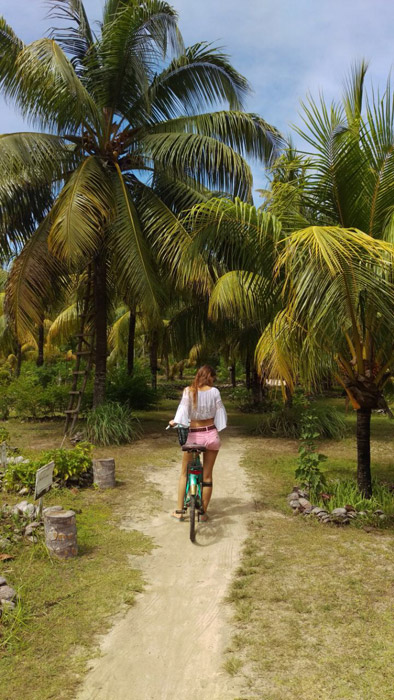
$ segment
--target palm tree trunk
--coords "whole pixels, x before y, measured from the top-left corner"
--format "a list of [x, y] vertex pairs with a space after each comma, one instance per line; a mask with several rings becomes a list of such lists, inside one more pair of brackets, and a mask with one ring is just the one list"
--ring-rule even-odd
[[365, 408], [361, 408], [357, 410], [357, 428], [356, 432], [357, 438], [357, 477], [358, 487], [360, 491], [366, 498], [370, 498], [372, 494], [371, 469], [370, 464], [370, 431], [371, 409]]
[[252, 373], [252, 387], [253, 403], [256, 405], [262, 402], [262, 388], [260, 378], [256, 370], [254, 369]]
[[21, 345], [18, 341], [17, 346], [17, 361], [15, 373], [16, 377], [20, 376], [22, 360], [22, 354]]
[[155, 391], [157, 388], [157, 375], [158, 367], [157, 363], [158, 353], [158, 335], [157, 331], [152, 331], [150, 342], [150, 359], [151, 381], [152, 387]]
[[245, 363], [245, 384], [247, 389], [251, 389], [251, 376], [250, 378], [251, 366], [250, 358], [249, 354], [246, 358]]
[[105, 402], [106, 386], [107, 356], [107, 278], [105, 253], [102, 253], [95, 258], [93, 266], [94, 294], [94, 317], [96, 342], [95, 353], [95, 370], [93, 400], [93, 408]]
[[38, 354], [36, 363], [38, 367], [43, 366], [44, 362], [44, 326], [43, 322], [39, 324], [38, 333]]
[[134, 369], [134, 352], [135, 336], [136, 316], [134, 311], [130, 310], [129, 333], [128, 337], [127, 360], [127, 369], [128, 375], [132, 376]]
[[234, 361], [231, 365], [230, 371], [231, 383], [233, 388], [237, 387], [236, 386], [236, 370], [235, 363]]

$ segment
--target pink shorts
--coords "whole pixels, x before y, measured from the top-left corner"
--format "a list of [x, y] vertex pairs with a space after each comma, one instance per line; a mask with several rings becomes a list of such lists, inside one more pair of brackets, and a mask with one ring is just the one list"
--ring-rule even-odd
[[187, 440], [185, 445], [195, 444], [205, 446], [209, 450], [217, 451], [220, 449], [221, 443], [219, 435], [216, 428], [208, 431], [204, 429], [199, 430], [195, 432], [189, 431]]

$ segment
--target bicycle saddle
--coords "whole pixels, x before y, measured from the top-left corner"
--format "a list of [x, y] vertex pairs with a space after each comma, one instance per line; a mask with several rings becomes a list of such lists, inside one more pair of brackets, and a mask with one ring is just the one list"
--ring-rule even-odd
[[201, 445], [193, 444], [186, 445], [186, 444], [182, 446], [182, 451], [189, 452], [197, 451], [201, 453], [206, 451], [206, 447]]

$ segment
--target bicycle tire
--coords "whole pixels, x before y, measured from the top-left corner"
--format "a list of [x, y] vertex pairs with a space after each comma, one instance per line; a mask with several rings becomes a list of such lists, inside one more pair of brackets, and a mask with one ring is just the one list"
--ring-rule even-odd
[[189, 511], [190, 523], [190, 538], [191, 542], [195, 542], [195, 527], [196, 505], [196, 496], [191, 494], [190, 499]]

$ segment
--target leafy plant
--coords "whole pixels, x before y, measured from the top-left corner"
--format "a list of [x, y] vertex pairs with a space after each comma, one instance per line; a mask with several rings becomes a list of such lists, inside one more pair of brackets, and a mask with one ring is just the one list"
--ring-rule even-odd
[[4, 477], [4, 485], [7, 490], [14, 490], [23, 486], [28, 487], [31, 491], [34, 488], [37, 469], [54, 460], [54, 481], [62, 485], [67, 485], [72, 482], [74, 484], [84, 483], [84, 475], [87, 475], [92, 466], [92, 445], [86, 442], [81, 442], [73, 449], [56, 449], [43, 452], [41, 456], [35, 460], [31, 460], [27, 463], [8, 464]]
[[128, 406], [113, 402], [107, 402], [88, 412], [87, 419], [86, 430], [88, 438], [93, 444], [100, 445], [122, 444], [131, 442], [139, 438], [142, 432], [141, 426], [138, 420], [132, 413]]
[[[257, 433], [265, 436], [284, 437], [295, 439], [300, 439], [302, 432], [302, 423], [305, 412], [308, 410], [305, 403], [295, 401], [293, 406], [291, 407], [281, 405], [265, 413], [261, 416], [261, 420], [256, 430]], [[344, 419], [340, 413], [333, 407], [317, 406], [312, 408], [316, 419], [316, 427], [321, 438], [338, 440], [344, 437], [348, 429]]]
[[[324, 500], [324, 507], [331, 511], [336, 508], [346, 505], [351, 505], [358, 511], [363, 510], [373, 512], [378, 509], [384, 510], [385, 515], [394, 516], [394, 493], [387, 484], [379, 482], [375, 479], [373, 481], [373, 495], [370, 499], [366, 499], [359, 490], [355, 480], [348, 479], [344, 480], [329, 481], [325, 487], [330, 495], [330, 500]], [[319, 503], [323, 503], [320, 499]]]
[[5, 427], [1, 426], [0, 427], [0, 443], [8, 441], [10, 436], [8, 431]]
[[302, 430], [300, 439], [301, 444], [298, 450], [299, 455], [297, 468], [295, 472], [295, 476], [300, 485], [307, 488], [311, 495], [315, 496], [320, 493], [325, 485], [325, 480], [320, 470], [320, 465], [326, 458], [326, 456], [316, 451], [316, 439], [320, 437], [320, 433], [318, 427], [318, 417], [312, 408], [310, 408], [304, 412], [301, 421]]
[[80, 442], [72, 449], [57, 449], [45, 452], [41, 458], [42, 466], [53, 460], [55, 462], [54, 473], [55, 480], [66, 485], [68, 481], [78, 481], [80, 477], [92, 467], [92, 452], [93, 446], [88, 442]]
[[142, 410], [146, 410], [152, 407], [156, 403], [158, 398], [156, 393], [149, 385], [149, 380], [147, 374], [137, 367], [135, 369], [134, 374], [130, 376], [127, 372], [126, 366], [122, 365], [121, 367], [113, 368], [109, 376], [107, 387], [107, 394], [109, 402], [119, 403], [134, 409]]

